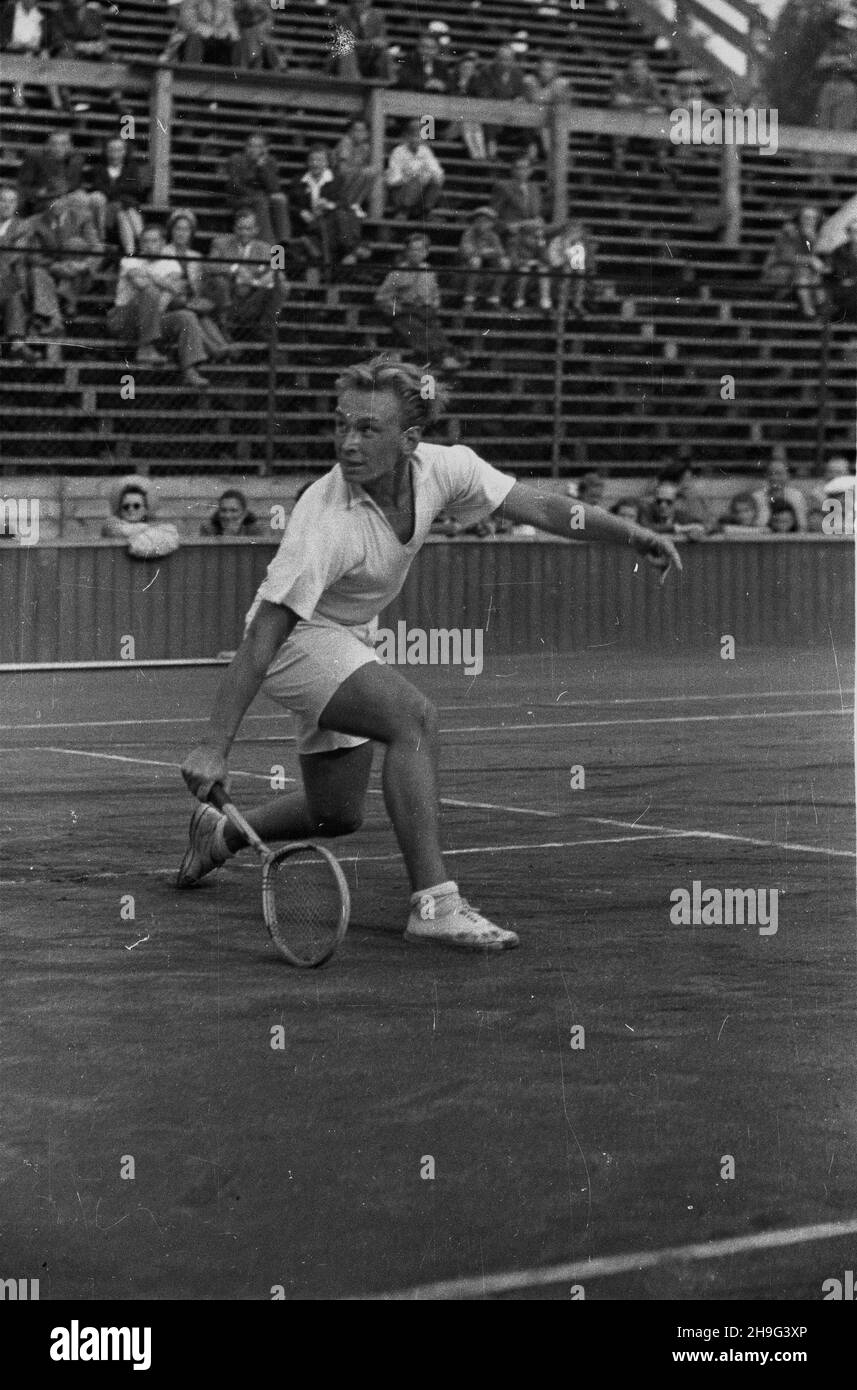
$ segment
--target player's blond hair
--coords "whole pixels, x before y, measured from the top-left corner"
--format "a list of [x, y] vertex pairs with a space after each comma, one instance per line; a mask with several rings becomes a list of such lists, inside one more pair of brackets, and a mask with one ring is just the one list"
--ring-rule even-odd
[[429, 371], [408, 363], [393, 361], [380, 354], [369, 361], [348, 367], [335, 381], [337, 391], [352, 389], [375, 392], [391, 390], [399, 400], [404, 428], [418, 426], [424, 429], [436, 422], [447, 407], [450, 391]]

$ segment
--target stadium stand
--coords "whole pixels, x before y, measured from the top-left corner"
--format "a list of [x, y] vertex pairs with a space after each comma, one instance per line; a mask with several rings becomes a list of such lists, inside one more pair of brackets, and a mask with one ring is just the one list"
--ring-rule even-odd
[[[853, 448], [854, 329], [834, 324], [827, 341], [818, 323], [802, 321], [789, 299], [777, 300], [761, 286], [761, 266], [783, 219], [809, 201], [830, 213], [853, 191], [849, 161], [792, 151], [743, 153], [743, 220], [738, 245], [727, 245], [721, 232], [721, 152], [704, 146], [681, 150], [665, 167], [651, 145], [631, 144], [621, 174], [612, 168], [610, 136], [575, 131], [570, 146], [569, 203], [599, 246], [589, 319], [568, 323], [561, 348], [561, 409], [556, 417], [557, 335], [553, 319], [533, 309], [516, 316], [483, 304], [463, 320], [457, 249], [463, 227], [510, 162], [514, 149], [502, 147], [499, 165], [473, 162], [440, 121], [435, 146], [447, 175], [446, 196], [427, 228], [443, 292], [442, 325], [466, 368], [457, 376], [453, 417], [442, 426], [444, 440], [461, 439], [526, 476], [597, 467], [616, 480], [614, 495], [638, 490], [663, 459], [691, 440], [696, 465], [723, 481], [717, 493], [737, 490], [739, 475], [757, 472], [783, 440], [797, 475], [808, 474], [817, 455], [819, 377], [826, 375], [826, 451]], [[131, 353], [108, 339], [105, 323], [117, 262], [108, 255], [79, 304], [72, 331], [34, 364], [4, 363], [0, 394], [3, 475], [74, 475], [94, 494], [93, 477], [133, 471], [204, 481], [206, 499], [230, 479], [322, 468], [330, 461], [327, 434], [333, 380], [342, 365], [390, 344], [386, 327], [373, 302], [374, 291], [401, 251], [408, 227], [372, 216], [362, 230], [370, 258], [326, 285], [313, 268], [287, 266], [290, 289], [275, 342], [243, 342], [237, 360], [205, 365], [212, 388], [199, 396], [156, 369], [135, 369], [133, 401], [122, 397]], [[234, 74], [226, 68], [181, 69], [170, 130], [170, 207], [190, 207], [199, 219], [198, 249], [232, 226], [220, 169], [254, 129], [265, 132], [284, 187], [302, 171], [311, 144], [335, 145], [366, 92], [330, 77], [331, 7], [293, 3], [275, 17], [275, 33], [287, 63], [287, 75]], [[644, 54], [666, 90], [683, 64], [682, 54], [654, 40], [623, 8], [592, 0], [581, 9], [508, 0], [466, 5], [439, 0], [428, 10], [381, 0], [392, 41], [401, 52], [412, 47], [428, 19], [447, 23], [457, 56], [471, 49], [488, 59], [502, 41], [526, 43], [525, 64], [554, 55], [578, 105], [606, 109], [615, 76], [633, 54]], [[26, 110], [11, 109], [11, 80], [0, 83], [0, 105], [6, 136], [0, 154], [0, 179], [14, 181], [24, 154], [58, 126], [73, 131], [75, 147], [91, 158], [118, 126], [110, 95], [112, 71], [96, 79], [93, 65], [83, 65], [72, 93], [88, 110], [56, 115], [41, 87], [28, 88]], [[138, 159], [149, 155], [149, 91], [175, 12], [151, 0], [121, 0], [109, 8], [108, 29], [114, 59], [131, 66], [122, 109], [134, 118]], [[63, 534], [80, 534], [80, 508], [63, 511]], [[148, 212], [163, 221], [168, 210], [155, 187]], [[722, 399], [726, 376], [737, 382], [734, 402]], [[386, 131], [387, 154], [401, 123], [391, 120]], [[187, 484], [188, 516], [193, 512], [195, 485]]]

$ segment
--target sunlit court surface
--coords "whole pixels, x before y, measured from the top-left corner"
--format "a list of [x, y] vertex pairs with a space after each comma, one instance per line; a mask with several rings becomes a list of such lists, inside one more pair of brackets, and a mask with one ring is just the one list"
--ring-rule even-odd
[[[192, 806], [177, 767], [201, 729], [221, 670], [212, 666], [3, 675], [2, 752], [5, 782], [0, 989], [4, 1068], [2, 1191], [4, 1264], [39, 1276], [43, 1298], [108, 1299], [821, 1299], [823, 1282], [852, 1267], [857, 1229], [857, 1151], [854, 1128], [853, 654], [822, 646], [812, 651], [666, 656], [598, 648], [563, 657], [499, 658], [479, 676], [424, 668], [408, 673], [442, 711], [444, 845], [451, 870], [472, 902], [521, 936], [521, 948], [492, 958], [402, 942], [409, 888], [380, 794], [378, 749], [364, 828], [331, 844], [346, 873], [353, 903], [350, 931], [335, 958], [320, 971], [293, 970], [278, 957], [261, 922], [258, 860], [246, 852], [192, 893], [172, 886]], [[233, 750], [233, 797], [245, 809], [299, 772], [290, 719], [259, 698]], [[674, 921], [692, 887], [763, 890], [768, 922], [708, 924]]]

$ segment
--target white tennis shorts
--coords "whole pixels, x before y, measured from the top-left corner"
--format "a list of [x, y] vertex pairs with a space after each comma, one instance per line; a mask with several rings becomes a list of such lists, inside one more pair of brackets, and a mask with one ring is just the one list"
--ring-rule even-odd
[[261, 689], [266, 696], [291, 711], [296, 721], [298, 753], [311, 754], [358, 746], [369, 739], [319, 728], [318, 721], [326, 705], [345, 680], [364, 665], [376, 662], [375, 643], [377, 619], [363, 625], [347, 627], [315, 617], [312, 621], [300, 620], [268, 668]]

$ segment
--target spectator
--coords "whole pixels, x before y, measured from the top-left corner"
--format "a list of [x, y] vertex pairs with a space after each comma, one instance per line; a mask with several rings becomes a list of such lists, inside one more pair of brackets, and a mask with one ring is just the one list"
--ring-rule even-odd
[[282, 244], [290, 238], [288, 199], [282, 190], [276, 165], [270, 153], [265, 136], [259, 132], [248, 135], [243, 151], [236, 151], [228, 157], [224, 172], [229, 202], [234, 214], [243, 209], [251, 209], [256, 218], [260, 236], [266, 241]]
[[73, 150], [70, 135], [65, 131], [54, 131], [48, 135], [44, 147], [38, 151], [31, 151], [26, 154], [19, 171], [18, 182], [22, 213], [26, 215], [43, 210], [47, 205], [68, 194], [82, 191], [84, 161], [82, 155]]
[[243, 492], [237, 489], [228, 489], [220, 495], [217, 507], [208, 520], [203, 522], [199, 530], [202, 535], [222, 538], [245, 537], [257, 537], [265, 534], [265, 530], [253, 512], [248, 509], [247, 500]]
[[103, 525], [101, 535], [106, 538], [121, 538], [130, 539], [154, 520], [154, 509], [150, 508], [147, 479], [134, 475], [123, 479], [111, 493], [110, 498], [111, 514]]
[[[54, 110], [63, 110], [63, 102], [57, 82], [52, 78], [48, 58], [62, 38], [53, 12], [47, 5], [38, 3], [34, 0], [4, 0], [0, 12], [0, 50], [11, 55], [29, 58], [32, 64], [32, 79], [45, 84]], [[20, 81], [13, 84], [12, 105], [19, 110], [25, 108], [24, 82]]]
[[188, 308], [172, 308], [175, 299], [181, 301], [182, 278], [181, 268], [174, 259], [165, 257], [163, 233], [159, 227], [147, 226], [140, 235], [140, 256], [123, 258], [120, 263], [114, 306], [108, 311], [107, 320], [109, 331], [114, 337], [135, 342], [135, 360], [139, 365], [164, 366], [167, 360], [154, 345], [161, 339], [175, 348], [184, 384], [200, 390], [209, 384], [197, 369], [207, 356], [197, 315]]
[[830, 260], [831, 287], [830, 292], [833, 309], [837, 317], [841, 320], [852, 321], [857, 320], [857, 220], [848, 223], [846, 230], [846, 240], [833, 251]]
[[[493, 60], [476, 73], [472, 85], [472, 95], [486, 99], [509, 101], [526, 100], [527, 90], [524, 72], [518, 63], [514, 50], [509, 43], [499, 47]], [[501, 137], [520, 145], [529, 146], [531, 139], [530, 131], [524, 127], [505, 128], [488, 126], [484, 130], [488, 158], [494, 159], [497, 155], [498, 142]]]
[[389, 189], [391, 216], [418, 217], [427, 218], [441, 195], [445, 178], [444, 170], [428, 144], [421, 139], [421, 122], [418, 117], [407, 121], [404, 133], [404, 140], [392, 149], [386, 175], [386, 182]]
[[302, 241], [312, 259], [321, 261], [324, 272], [329, 275], [336, 265], [352, 266], [366, 254], [360, 246], [361, 229], [359, 218], [345, 200], [341, 183], [330, 169], [326, 151], [319, 146], [309, 150], [306, 172], [293, 182], [291, 199], [296, 217], [302, 225]]
[[623, 497], [616, 502], [610, 509], [611, 513], [636, 524], [639, 523], [640, 513], [640, 504], [638, 499], [633, 497]]
[[602, 475], [593, 469], [583, 475], [578, 485], [576, 494], [579, 499], [589, 505], [603, 507], [606, 488], [606, 482]]
[[241, 47], [241, 61], [245, 68], [277, 71], [283, 71], [287, 66], [274, 37], [274, 18], [270, 0], [235, 0], [235, 17], [239, 28]]
[[224, 63], [236, 68], [240, 67], [242, 56], [240, 34], [235, 15], [233, 0], [181, 0], [176, 21], [176, 27], [158, 61], [162, 64], [170, 63], [181, 53], [182, 61], [191, 65]]
[[88, 197], [82, 193], [72, 193], [56, 199], [29, 221], [28, 244], [34, 253], [31, 269], [34, 297], [38, 294], [39, 306], [33, 311], [53, 321], [60, 317], [59, 302], [63, 305], [66, 317], [71, 321], [76, 317], [79, 297], [89, 290], [93, 276], [99, 266], [104, 247], [99, 237]]
[[763, 529], [769, 526], [771, 510], [774, 503], [784, 501], [791, 507], [795, 514], [798, 530], [804, 530], [806, 525], [806, 503], [803, 495], [799, 489], [789, 485], [790, 472], [787, 464], [782, 458], [774, 457], [766, 469], [766, 484], [752, 493], [757, 505], [757, 524]]
[[365, 204], [383, 171], [372, 164], [371, 142], [368, 124], [363, 118], [355, 118], [334, 148], [332, 161], [334, 173], [339, 181], [343, 203], [352, 209], [359, 218], [366, 218]]
[[172, 213], [167, 224], [168, 245], [164, 247], [164, 256], [176, 260], [181, 273], [181, 281], [173, 304], [185, 301], [181, 306], [194, 312], [197, 316], [207, 355], [213, 360], [227, 359], [234, 347], [222, 333], [214, 317], [215, 309], [214, 301], [204, 295], [204, 265], [201, 253], [192, 247], [198, 220], [191, 210], [179, 209]]
[[124, 255], [133, 257], [143, 224], [140, 208], [148, 185], [147, 172], [141, 168], [129, 146], [129, 142], [120, 138], [106, 140], [101, 158], [89, 172], [89, 180], [92, 190], [90, 197], [100, 241], [106, 241], [107, 234], [115, 229]]
[[419, 36], [416, 47], [409, 53], [401, 63], [398, 70], [398, 84], [402, 89], [431, 93], [445, 94], [449, 89], [451, 76], [448, 63], [441, 57], [438, 41], [432, 33], [424, 32]]
[[730, 500], [728, 512], [719, 519], [718, 526], [724, 535], [733, 537], [756, 536], [762, 531], [758, 521], [758, 505], [756, 497], [751, 492], [742, 492], [734, 495]]
[[518, 273], [513, 307], [518, 311], [524, 307], [527, 280], [530, 272], [538, 272], [541, 308], [551, 310], [549, 280], [546, 272], [546, 255], [545, 232], [540, 189], [531, 181], [531, 171], [529, 159], [523, 155], [514, 160], [510, 179], [498, 181], [493, 193], [493, 206], [498, 217], [500, 233], [506, 238], [506, 250], [512, 266]]
[[653, 498], [649, 504], [644, 506], [642, 524], [650, 529], [660, 533], [675, 533], [678, 525], [676, 518], [677, 489], [674, 483], [667, 482], [657, 482]]
[[807, 533], [812, 534], [826, 534], [824, 525], [825, 519], [825, 512], [820, 506], [812, 505], [808, 511], [807, 520]]
[[842, 46], [834, 46], [818, 61], [816, 72], [825, 79], [818, 95], [816, 121], [817, 127], [823, 130], [852, 132], [857, 126], [857, 88], [854, 81], [854, 53], [849, 43]]
[[[524, 80], [527, 99], [541, 109], [542, 117], [542, 124], [538, 133], [542, 152], [549, 159], [552, 151], [552, 126], [554, 110], [559, 106], [569, 103], [572, 99], [570, 82], [567, 78], [560, 75], [557, 62], [551, 58], [543, 58], [539, 61], [535, 75], [527, 75]], [[533, 148], [532, 153], [538, 152]]]
[[341, 78], [352, 81], [368, 78], [392, 82], [392, 64], [383, 14], [371, 4], [371, 0], [354, 0], [337, 11], [335, 17], [337, 64], [337, 72]]
[[811, 499], [813, 505], [822, 506], [825, 497], [837, 491], [843, 486], [850, 486], [850, 481], [854, 476], [854, 470], [846, 456], [842, 455], [833, 455], [825, 463], [822, 474], [821, 485], [816, 487], [813, 491]]
[[[445, 139], [452, 140], [460, 136], [471, 158], [477, 160], [484, 161], [487, 157], [485, 135], [482, 125], [478, 122], [466, 119], [449, 123], [444, 133]], [[478, 95], [479, 77], [479, 56], [476, 50], [468, 50], [462, 58], [450, 82], [449, 94], [459, 97], [473, 97]]]
[[[497, 215], [491, 206], [482, 206], [477, 208], [473, 214], [470, 224], [463, 234], [459, 248], [462, 265], [467, 269], [463, 307], [466, 313], [473, 309], [478, 290], [487, 291], [486, 297], [489, 305], [498, 309], [506, 276], [512, 265], [505, 252], [495, 226]], [[494, 271], [490, 278], [479, 273], [487, 270]]]
[[[625, 70], [614, 79], [611, 102], [614, 109], [627, 113], [635, 112], [666, 116], [665, 104], [656, 78], [649, 68], [647, 60], [639, 55], [631, 58]], [[627, 136], [616, 136], [613, 140], [613, 165], [615, 173], [623, 172], [628, 140]], [[666, 153], [665, 142], [662, 142], [661, 156]]]
[[27, 224], [18, 214], [18, 191], [10, 184], [2, 184], [0, 188], [0, 308], [3, 336], [9, 346], [9, 355], [28, 361], [35, 360], [36, 354], [26, 342], [28, 323], [26, 296], [28, 269], [26, 258], [18, 253], [27, 243]]
[[[56, 57], [79, 59], [89, 61], [113, 61], [114, 56], [109, 45], [102, 6], [97, 0], [62, 0], [58, 17], [59, 40], [56, 50]], [[120, 88], [114, 88], [109, 95], [114, 106], [121, 107], [122, 93]], [[89, 102], [81, 101], [75, 104], [75, 110], [81, 112], [89, 109]]]
[[570, 219], [560, 228], [559, 232], [548, 241], [546, 252], [547, 262], [551, 269], [566, 276], [570, 287], [569, 308], [572, 315], [581, 318], [587, 317], [585, 300], [594, 275], [596, 248], [594, 240], [585, 229], [582, 222], [576, 219]]
[[782, 298], [789, 290], [793, 293], [805, 318], [815, 319], [824, 301], [823, 279], [824, 264], [815, 251], [819, 230], [819, 211], [813, 205], [802, 207], [795, 219], [787, 222], [778, 234], [765, 260], [762, 275], [762, 284], [774, 289], [776, 298]]
[[401, 267], [389, 273], [376, 294], [376, 302], [389, 319], [394, 338], [415, 355], [420, 363], [439, 364], [443, 369], [454, 371], [462, 365], [454, 356], [450, 344], [439, 323], [440, 291], [436, 277], [428, 264], [429, 243], [425, 235], [415, 234], [408, 238]]
[[233, 233], [215, 237], [211, 244], [204, 290], [215, 306], [215, 319], [228, 342], [237, 329], [243, 336], [254, 330], [260, 330], [264, 336], [272, 331], [277, 312], [285, 298], [287, 287], [282, 271], [273, 269], [273, 246], [259, 237], [255, 214], [247, 209], [236, 216]]
[[784, 534], [795, 533], [800, 529], [794, 508], [787, 502], [783, 500], [776, 500], [771, 503], [768, 525], [769, 531], [775, 534]]
[[689, 456], [683, 456], [684, 445], [679, 447], [679, 460], [662, 468], [658, 480], [674, 483], [676, 487], [676, 519], [679, 524], [700, 524], [708, 531], [712, 525], [712, 515], [702, 491], [693, 465]]

